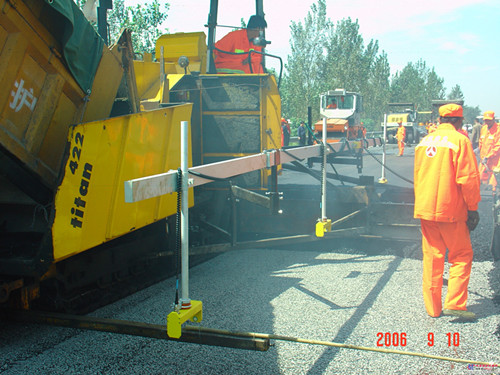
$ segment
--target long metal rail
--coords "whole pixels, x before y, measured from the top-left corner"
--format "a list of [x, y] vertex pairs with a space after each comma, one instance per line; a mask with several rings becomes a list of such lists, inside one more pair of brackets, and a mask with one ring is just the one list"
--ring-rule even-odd
[[167, 326], [140, 322], [83, 316], [57, 313], [34, 311], [17, 310], [4, 313], [6, 319], [18, 322], [40, 324], [98, 331], [160, 339], [171, 341], [193, 343], [258, 351], [267, 351], [270, 346], [270, 338], [264, 338], [244, 337], [225, 332], [185, 330], [183, 330], [181, 338], [172, 338], [167, 335]]
[[[189, 171], [207, 176], [211, 176], [223, 179], [265, 168], [270, 168], [281, 164], [312, 157], [320, 157], [322, 145], [318, 144], [316, 145], [293, 148], [265, 151], [261, 153], [244, 157], [208, 164], [193, 167], [189, 168]], [[131, 203], [163, 195], [172, 193], [176, 191], [177, 172], [172, 170], [161, 174], [125, 181], [124, 185], [125, 191], [125, 201]], [[334, 143], [329, 145], [326, 152], [331, 153], [345, 149], [347, 145], [352, 149], [357, 149], [381, 145], [381, 140], [376, 138], [367, 139]], [[212, 180], [191, 174], [189, 182], [190, 187], [198, 186], [212, 182]]]

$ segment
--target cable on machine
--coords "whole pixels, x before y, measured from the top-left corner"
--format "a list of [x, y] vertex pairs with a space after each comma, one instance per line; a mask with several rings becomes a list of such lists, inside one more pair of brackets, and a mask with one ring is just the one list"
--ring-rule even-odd
[[377, 158], [365, 147], [366, 152], [380, 164], [385, 166], [385, 168], [401, 179], [413, 185], [414, 183], [413, 181], [406, 178], [402, 176], [390, 168], [385, 164], [385, 165]]

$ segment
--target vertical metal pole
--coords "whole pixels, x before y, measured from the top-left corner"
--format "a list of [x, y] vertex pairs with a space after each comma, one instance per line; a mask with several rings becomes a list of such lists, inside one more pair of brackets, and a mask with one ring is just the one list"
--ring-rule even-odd
[[191, 301], [189, 298], [189, 230], [188, 207], [188, 181], [189, 177], [188, 166], [188, 121], [181, 121], [181, 161], [182, 183], [181, 210], [181, 292], [181, 303], [182, 309], [189, 309], [191, 306]]
[[324, 116], [323, 121], [322, 136], [323, 148], [322, 175], [322, 199], [321, 203], [322, 217], [322, 221], [327, 221], [326, 210], [326, 173], [327, 151], [327, 120]]
[[385, 172], [386, 154], [386, 150], [387, 130], [387, 114], [384, 114], [384, 119], [383, 144], [383, 148], [382, 167], [382, 175], [380, 179], [379, 178], [379, 183], [387, 183], [387, 180], [385, 176]]
[[308, 134], [308, 140], [307, 144], [310, 145], [314, 144], [313, 143], [312, 138], [312, 109], [309, 105], [307, 109], [308, 111], [308, 125], [309, 129]]
[[207, 55], [207, 73], [212, 74], [216, 73], [214, 58], [213, 54], [215, 42], [215, 29], [217, 24], [218, 6], [218, 0], [210, 0], [210, 11], [208, 19], [208, 35], [207, 42], [208, 46]]

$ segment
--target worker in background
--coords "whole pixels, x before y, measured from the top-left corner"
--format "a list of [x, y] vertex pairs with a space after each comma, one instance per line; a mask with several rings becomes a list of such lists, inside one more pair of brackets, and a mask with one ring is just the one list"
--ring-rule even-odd
[[363, 122], [361, 122], [362, 138], [366, 138], [367, 131], [366, 127], [365, 127]]
[[333, 98], [329, 100], [329, 103], [326, 108], [329, 109], [337, 109], [337, 104], [336, 99]]
[[477, 117], [474, 122], [474, 124], [472, 128], [471, 140], [473, 148], [477, 156], [479, 157], [478, 149], [479, 147], [479, 141], [482, 125]]
[[403, 126], [401, 121], [398, 122], [399, 126], [397, 132], [396, 137], [398, 144], [399, 152], [398, 156], [403, 156], [405, 143], [406, 131], [405, 127]]
[[495, 177], [492, 172], [494, 168], [499, 165], [500, 153], [500, 134], [498, 125], [495, 121], [495, 113], [492, 111], [486, 111], [483, 115], [483, 120], [484, 124], [482, 128], [479, 140], [480, 156], [480, 162], [479, 169], [481, 181], [486, 184], [488, 183], [492, 186], [492, 190], [495, 191], [497, 183]]
[[469, 139], [469, 136], [467, 130], [463, 129], [463, 127], [459, 127], [461, 128], [457, 129], [457, 131], [465, 136]]
[[[457, 131], [463, 121], [463, 107], [456, 104], [447, 104], [439, 108], [440, 124], [435, 132], [426, 136], [415, 148], [414, 185], [415, 196], [414, 217], [421, 220], [423, 260], [423, 297], [427, 313], [432, 317], [438, 317], [442, 314], [448, 316], [456, 316], [465, 320], [474, 320], [476, 317], [474, 313], [467, 311], [468, 284], [470, 277], [473, 255], [469, 232], [475, 229], [479, 221], [479, 216], [477, 210], [480, 199], [480, 189], [479, 174], [471, 143], [465, 136]], [[442, 289], [445, 254], [448, 248], [448, 260], [451, 264], [448, 281], [448, 289], [443, 310], [442, 306]]]
[[265, 73], [264, 68], [262, 64], [263, 58], [262, 54], [256, 53], [248, 53], [252, 51], [262, 52], [262, 47], [254, 44], [254, 40], [261, 35], [268, 24], [263, 17], [256, 15], [252, 15], [249, 20], [246, 29], [242, 29], [231, 32], [215, 43], [214, 58], [215, 56], [215, 65], [218, 73], [238, 73], [242, 74], [259, 73]]
[[289, 144], [291, 130], [290, 126], [288, 122], [285, 118], [282, 118], [281, 121], [282, 142], [282, 147], [290, 145]]
[[428, 129], [428, 134], [430, 134], [436, 131], [438, 127], [439, 123], [439, 118], [437, 118], [435, 123], [430, 122]]
[[297, 134], [299, 138], [299, 146], [305, 146], [306, 144], [306, 133], [305, 122], [303, 121], [301, 121], [297, 131]]

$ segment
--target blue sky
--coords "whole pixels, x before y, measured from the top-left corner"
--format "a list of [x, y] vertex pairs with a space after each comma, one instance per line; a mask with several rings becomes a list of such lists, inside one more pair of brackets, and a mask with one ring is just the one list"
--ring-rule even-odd
[[[386, 0], [382, 2], [371, 0], [327, 0], [327, 16], [335, 23], [339, 20], [349, 17], [353, 20], [357, 19], [360, 26], [360, 32], [366, 44], [372, 39], [378, 40], [380, 50], [387, 52], [392, 74], [401, 69], [409, 62], [415, 62], [422, 58], [430, 68], [434, 67], [438, 75], [444, 79], [447, 92], [456, 84], [460, 85], [467, 105], [480, 107], [482, 111], [493, 110], [500, 114], [500, 43], [498, 39], [500, 35], [500, 0]], [[268, 52], [282, 57], [285, 62], [289, 53], [290, 25], [291, 21], [302, 23], [314, 0], [274, 0], [264, 2], [264, 10], [268, 26], [266, 33], [267, 39], [273, 42], [268, 47]], [[204, 26], [208, 19], [210, 0], [169, 0], [170, 8], [165, 26], [171, 32], [208, 31]], [[219, 0], [218, 24], [239, 26], [241, 18], [248, 20], [249, 16], [255, 13], [255, 0]], [[217, 29], [218, 40], [231, 29]], [[127, 6], [144, 2], [137, 0], [126, 0]]]

